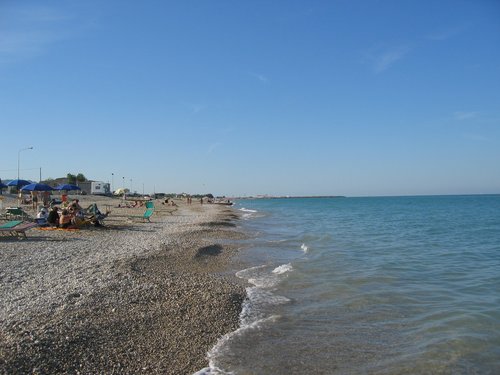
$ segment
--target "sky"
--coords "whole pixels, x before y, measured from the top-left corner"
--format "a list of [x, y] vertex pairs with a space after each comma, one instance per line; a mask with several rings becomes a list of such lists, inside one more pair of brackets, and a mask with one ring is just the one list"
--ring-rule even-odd
[[164, 1], [87, 0], [53, 1], [0, 1], [0, 179], [17, 178], [18, 161], [20, 178], [36, 180], [62, 177], [69, 173], [83, 173], [87, 178], [112, 183], [114, 189], [124, 186], [140, 192], [209, 193], [228, 196], [273, 195], [339, 195], [354, 196], [500, 193], [500, 0], [428, 0], [236, 1], [202, 0]]

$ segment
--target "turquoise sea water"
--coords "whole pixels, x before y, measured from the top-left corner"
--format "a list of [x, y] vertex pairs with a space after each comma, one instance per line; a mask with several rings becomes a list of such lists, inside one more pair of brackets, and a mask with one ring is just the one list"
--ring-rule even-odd
[[221, 339], [209, 354], [212, 373], [265, 374], [500, 374], [500, 196], [439, 196], [360, 198], [240, 200], [234, 208], [243, 212], [241, 226], [252, 235], [240, 257], [247, 266], [236, 275], [249, 282], [248, 295], [241, 318], [241, 328]]

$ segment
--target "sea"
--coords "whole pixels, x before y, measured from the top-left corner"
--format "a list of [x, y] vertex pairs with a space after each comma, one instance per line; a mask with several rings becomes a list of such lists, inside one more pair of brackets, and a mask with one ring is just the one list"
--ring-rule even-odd
[[238, 261], [245, 267], [235, 271], [237, 277], [248, 283], [247, 296], [240, 318], [240, 328], [221, 338], [208, 354], [211, 367], [201, 370], [200, 374], [500, 374], [500, 195], [429, 196], [332, 198], [247, 199], [237, 201], [234, 208], [243, 214], [238, 224], [251, 238], [242, 242]]

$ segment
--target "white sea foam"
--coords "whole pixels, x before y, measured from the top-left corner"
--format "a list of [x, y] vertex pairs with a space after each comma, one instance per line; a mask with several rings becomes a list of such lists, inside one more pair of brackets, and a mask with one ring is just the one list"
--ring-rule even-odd
[[243, 207], [239, 209], [240, 211], [244, 212], [242, 216], [243, 219], [246, 220], [254, 216], [257, 212], [256, 210], [248, 209]]
[[291, 300], [286, 297], [275, 294], [270, 289], [278, 283], [282, 274], [291, 271], [293, 267], [289, 264], [285, 264], [275, 268], [271, 271], [268, 265], [257, 266], [242, 270], [236, 273], [237, 277], [248, 280], [253, 286], [246, 288], [246, 298], [242, 306], [242, 310], [240, 314], [240, 327], [236, 330], [221, 337], [212, 349], [206, 354], [209, 361], [209, 367], [202, 369], [193, 375], [228, 375], [235, 374], [221, 368], [218, 362], [219, 358], [223, 357], [231, 351], [231, 343], [236, 340], [250, 330], [263, 329], [267, 324], [271, 324], [280, 319], [280, 315], [270, 313], [274, 306], [288, 303]]
[[274, 322], [279, 319], [279, 315], [273, 315], [266, 318], [255, 321], [250, 324], [244, 325], [234, 331], [227, 334], [220, 338], [212, 349], [206, 354], [209, 361], [209, 367], [203, 369], [195, 373], [194, 375], [231, 375], [235, 372], [229, 372], [222, 369], [217, 365], [217, 358], [225, 353], [230, 345], [231, 341], [232, 341], [243, 335], [250, 330], [258, 329], [265, 324]]
[[261, 275], [261, 276], [249, 278], [248, 282], [256, 286], [256, 287], [265, 288], [271, 288], [275, 286], [279, 281], [279, 280], [276, 276], [272, 275]]
[[267, 267], [266, 265], [259, 265], [261, 266], [257, 266], [246, 269], [241, 270], [236, 273], [236, 275], [238, 278], [247, 279], [258, 272], [258, 271]]
[[289, 301], [287, 298], [274, 295], [270, 292], [257, 287], [250, 287], [246, 289], [247, 295], [247, 299], [244, 301], [240, 315], [240, 327], [236, 330], [225, 335], [220, 338], [212, 349], [206, 354], [209, 361], [209, 367], [202, 369], [193, 375], [230, 375], [235, 373], [222, 369], [218, 363], [218, 359], [231, 351], [231, 343], [241, 337], [247, 332], [251, 330], [261, 329], [267, 325], [275, 322], [281, 317], [278, 315], [265, 316], [263, 305], [281, 304]]
[[301, 249], [302, 249], [304, 253], [308, 253], [309, 248], [304, 243], [301, 245]]
[[287, 239], [281, 239], [279, 240], [269, 240], [266, 242], [273, 243], [280, 243], [288, 241]]
[[283, 274], [285, 273], [293, 270], [293, 266], [289, 263], [276, 267], [272, 272], [275, 274]]
[[254, 213], [258, 212], [258, 211], [250, 209], [247, 209], [243, 207], [239, 209], [241, 210], [239, 211]]

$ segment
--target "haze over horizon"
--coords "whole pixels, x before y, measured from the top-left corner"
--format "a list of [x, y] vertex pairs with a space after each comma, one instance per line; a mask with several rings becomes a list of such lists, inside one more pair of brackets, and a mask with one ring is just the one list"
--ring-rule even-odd
[[16, 178], [19, 156], [22, 179], [38, 180], [40, 166], [43, 179], [79, 173], [96, 180], [106, 181], [142, 192], [168, 192], [209, 193], [228, 196], [271, 195], [329, 195], [362, 196], [451, 194], [499, 194], [500, 186], [500, 3], [495, 1], [277, 1], [273, 2], [187, 1], [180, 2], [80, 1], [62, 2], [29, 0], [0, 2], [0, 121], [3, 141], [0, 179]]

